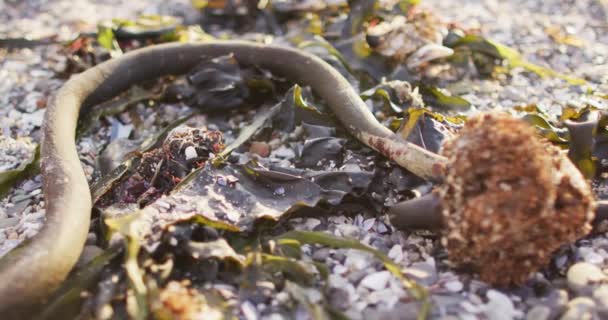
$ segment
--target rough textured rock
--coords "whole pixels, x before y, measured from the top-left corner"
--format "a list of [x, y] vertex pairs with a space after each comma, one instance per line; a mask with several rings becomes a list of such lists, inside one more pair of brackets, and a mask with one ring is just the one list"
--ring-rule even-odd
[[537, 136], [535, 129], [520, 120], [504, 114], [488, 113], [470, 119], [457, 138], [449, 141], [444, 145], [443, 154], [449, 158], [446, 180], [441, 189], [443, 212], [447, 228], [442, 240], [448, 249], [450, 260], [459, 264], [469, 266], [478, 272], [483, 280], [501, 286], [522, 284], [532, 272], [548, 264], [553, 252], [563, 244], [572, 242], [588, 233], [593, 216], [594, 203], [590, 188], [580, 173], [560, 151]]

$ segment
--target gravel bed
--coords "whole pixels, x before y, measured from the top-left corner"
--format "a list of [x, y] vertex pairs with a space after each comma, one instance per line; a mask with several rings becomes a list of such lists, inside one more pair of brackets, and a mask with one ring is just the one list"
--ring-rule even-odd
[[[385, 217], [376, 217], [363, 213], [352, 217], [294, 218], [288, 222], [294, 229], [324, 231], [335, 235], [355, 238], [385, 253], [409, 275], [429, 289], [434, 307], [432, 317], [444, 319], [608, 319], [608, 238], [605, 233], [598, 233], [565, 248], [556, 254], [547, 276], [537, 272], [524, 286], [508, 290], [493, 288], [470, 275], [451, 268], [436, 236], [428, 232], [408, 233], [395, 231]], [[557, 79], [541, 78], [519, 69], [497, 80], [464, 79], [450, 88], [452, 93], [461, 95], [481, 110], [508, 108], [519, 105], [535, 104], [550, 114], [559, 115], [562, 106], [591, 104], [606, 108], [608, 100], [585, 93], [592, 91], [608, 93], [608, 11], [605, 1], [542, 1], [536, 0], [514, 1], [445, 1], [429, 0], [423, 2], [445, 20], [470, 28], [480, 29], [484, 36], [518, 49], [527, 59], [566, 74], [587, 79], [589, 83], [583, 86], [570, 86]], [[48, 99], [64, 81], [53, 76], [65, 65], [59, 45], [7, 51], [0, 50], [0, 151], [0, 170], [12, 169], [30, 157], [41, 136], [40, 128]], [[329, 285], [331, 289], [330, 303], [343, 309], [353, 319], [414, 319], [419, 305], [411, 299], [395, 278], [367, 254], [352, 250], [305, 246], [303, 252], [308, 260], [324, 262], [330, 268]], [[0, 37], [49, 36], [51, 31], [64, 40], [79, 32], [94, 30], [98, 21], [117, 17], [132, 18], [141, 13], [181, 14], [187, 20], [194, 17], [187, 0], [168, 3], [161, 1], [37, 1], [0, 1]], [[40, 176], [36, 176], [22, 183], [0, 201], [0, 257], [37, 232], [43, 225], [45, 215]], [[97, 155], [108, 140], [108, 128], [101, 126], [94, 134], [80, 140], [79, 151], [85, 172], [92, 178]], [[272, 298], [269, 304], [241, 303], [242, 319], [281, 319], [268, 307], [285, 302], [285, 294], [271, 287]], [[580, 48], [558, 44], [545, 31], [555, 25], [582, 41]], [[181, 106], [173, 106], [150, 116], [152, 125], [181, 112]], [[316, 297], [311, 293], [308, 299], [315, 301]], [[235, 288], [223, 288], [235, 292]]]

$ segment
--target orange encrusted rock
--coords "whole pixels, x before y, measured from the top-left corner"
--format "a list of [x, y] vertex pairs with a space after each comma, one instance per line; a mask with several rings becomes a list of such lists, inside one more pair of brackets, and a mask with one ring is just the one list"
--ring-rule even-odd
[[548, 264], [552, 253], [562, 245], [576, 240], [589, 232], [594, 215], [594, 200], [588, 183], [564, 153], [538, 136], [536, 130], [523, 121], [504, 114], [483, 114], [470, 119], [457, 137], [445, 143], [442, 153], [449, 158], [445, 182], [440, 188], [443, 217], [446, 227], [441, 241], [448, 250], [450, 260], [458, 265], [471, 267], [480, 274], [481, 279], [495, 285], [505, 286], [522, 284], [532, 273]]

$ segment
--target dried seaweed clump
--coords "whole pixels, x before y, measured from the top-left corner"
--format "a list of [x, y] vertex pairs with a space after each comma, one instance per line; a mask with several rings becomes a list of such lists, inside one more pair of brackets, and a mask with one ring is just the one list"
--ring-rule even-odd
[[160, 196], [169, 192], [188, 174], [193, 170], [203, 166], [210, 157], [224, 149], [222, 132], [182, 126], [172, 130], [168, 135], [161, 146], [141, 154], [141, 159], [133, 174], [121, 182], [113, 191], [109, 198], [104, 196], [101, 201], [101, 206], [115, 202], [126, 203], [138, 203], [141, 207], [152, 202]]
[[534, 129], [522, 121], [503, 114], [484, 114], [469, 120], [458, 137], [444, 144], [443, 154], [449, 159], [445, 183], [440, 189], [444, 219], [447, 226], [442, 241], [448, 250], [451, 261], [463, 266], [471, 267], [480, 274], [481, 279], [495, 285], [505, 286], [521, 284], [534, 272], [548, 263], [553, 252], [565, 243], [571, 242], [587, 234], [591, 228], [590, 223], [593, 219], [595, 206], [589, 185], [567, 157], [560, 150], [538, 137]]
[[409, 68], [413, 69], [428, 61], [443, 57], [450, 56], [453, 52], [453, 50], [442, 45], [442, 40], [447, 32], [447, 30], [437, 17], [430, 12], [426, 11], [416, 11], [406, 18], [405, 16], [397, 16], [391, 20], [368, 27], [366, 39], [371, 48], [377, 53], [383, 56], [388, 57], [395, 61], [401, 63], [405, 62]]

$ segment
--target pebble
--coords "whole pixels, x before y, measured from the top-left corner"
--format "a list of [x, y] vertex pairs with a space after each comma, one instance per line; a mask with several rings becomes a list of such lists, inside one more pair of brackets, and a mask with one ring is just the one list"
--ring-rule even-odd
[[42, 220], [45, 216], [45, 211], [38, 211], [24, 216], [21, 221], [24, 222], [35, 222], [39, 220]]
[[600, 286], [596, 288], [595, 288], [592, 294], [593, 297], [599, 306], [600, 306], [604, 309], [608, 309], [608, 284], [604, 284]]
[[184, 151], [186, 159], [187, 160], [195, 159], [198, 155], [196, 150], [195, 147], [191, 146], [187, 146]]
[[513, 303], [509, 297], [497, 290], [491, 289], [486, 294], [488, 301], [484, 308], [484, 312], [488, 317], [489, 319], [498, 320], [508, 320], [513, 319], [522, 315], [520, 311], [516, 310]]
[[409, 267], [404, 270], [404, 274], [405, 273], [413, 278], [413, 279], [426, 285], [430, 285], [436, 282], [438, 278], [435, 266], [427, 262], [416, 262]]
[[602, 256], [593, 249], [595, 248], [585, 247], [582, 247], [578, 248], [577, 253], [582, 257], [584, 261], [592, 264], [599, 265], [603, 263], [604, 259], [604, 257]]
[[27, 123], [31, 126], [36, 127], [41, 127], [43, 122], [45, 111], [45, 109], [40, 109], [30, 113], [26, 113], [22, 114], [22, 120]]
[[275, 298], [279, 303], [283, 303], [283, 304], [288, 302], [290, 298], [289, 294], [283, 291], [277, 293]]
[[352, 283], [356, 285], [359, 284], [362, 279], [369, 274], [369, 270], [359, 270], [349, 273], [347, 279]]
[[389, 229], [385, 223], [381, 222], [379, 222], [376, 228], [376, 231], [380, 234], [384, 234], [388, 232], [389, 230]]
[[[329, 298], [331, 305], [339, 309], [345, 309], [349, 307], [350, 306], [351, 294], [344, 288], [331, 288], [329, 292]], [[354, 287], [353, 290], [354, 292]]]
[[526, 315], [526, 320], [548, 320], [550, 315], [551, 315], [551, 310], [549, 307], [542, 305], [536, 305], [530, 309]]
[[395, 304], [399, 301], [399, 297], [395, 293], [394, 291], [390, 289], [385, 289], [373, 291], [365, 298], [368, 303], [376, 305], [383, 309], [389, 309], [393, 308]]
[[25, 192], [30, 192], [41, 187], [41, 183], [37, 181], [33, 180], [27, 180], [26, 183], [25, 181], [21, 187]]
[[390, 249], [387, 255], [391, 259], [396, 263], [400, 263], [403, 259], [403, 249], [401, 245], [397, 244]]
[[346, 258], [344, 262], [344, 266], [350, 269], [355, 270], [361, 270], [365, 269], [372, 264], [375, 260], [373, 256], [369, 253], [360, 251], [358, 250], [350, 249], [346, 251]]
[[19, 217], [9, 217], [11, 218], [0, 219], [0, 229], [3, 228], [7, 228], [16, 226], [19, 222], [20, 221]]
[[390, 272], [385, 270], [386, 271], [382, 271], [370, 274], [366, 276], [361, 280], [360, 285], [369, 289], [374, 290], [380, 290], [386, 288], [387, 285], [392, 276]]
[[592, 319], [596, 319], [595, 312], [595, 304], [593, 300], [587, 297], [577, 297], [568, 303], [566, 312], [560, 317], [560, 320], [571, 320]]
[[273, 150], [272, 154], [277, 157], [289, 160], [295, 158], [295, 154], [294, 150], [288, 147], [281, 145], [280, 147], [275, 150]]
[[255, 307], [250, 301], [246, 301], [241, 304], [241, 311], [244, 319], [247, 320], [256, 320], [258, 319], [258, 315]]
[[343, 290], [348, 298], [344, 303], [350, 304], [358, 298], [357, 291], [352, 283], [343, 277], [332, 273], [329, 277], [329, 284], [332, 289], [339, 289]]
[[457, 280], [453, 280], [445, 283], [444, 285], [447, 290], [451, 292], [458, 292], [462, 291], [463, 287], [463, 283]]
[[370, 308], [365, 310], [363, 315], [363, 319], [371, 319], [394, 320], [416, 320], [421, 307], [420, 303], [416, 302], [410, 302], [406, 303], [397, 303], [391, 308], [376, 310]]
[[602, 271], [602, 270], [595, 265], [585, 262], [580, 262], [571, 266], [568, 270], [567, 275], [567, 279], [569, 287], [574, 290], [579, 290], [591, 283], [594, 283], [606, 280], [606, 275]]
[[336, 233], [337, 236], [353, 238], [358, 238], [360, 234], [361, 233], [359, 228], [355, 225], [347, 224], [341, 224], [339, 225], [338, 225], [336, 230], [337, 234]]
[[18, 194], [12, 197], [11, 200], [13, 203], [17, 204], [33, 197], [33, 195], [27, 194], [19, 194], [18, 192]]
[[95, 245], [97, 242], [97, 236], [94, 232], [90, 232], [87, 234], [86, 245]]
[[371, 219], [367, 219], [363, 221], [363, 226], [362, 226], [365, 231], [369, 231], [374, 225], [376, 221], [376, 219], [372, 218]]
[[340, 275], [346, 274], [349, 270], [348, 268], [342, 265], [339, 264], [335, 266], [333, 270], [334, 273]]
[[281, 186], [281, 187], [276, 188], [273, 192], [274, 195], [279, 196], [284, 196], [286, 191], [284, 187]]
[[331, 250], [330, 248], [322, 248], [315, 250], [312, 257], [315, 260], [321, 262], [323, 262], [327, 260], [330, 254]]
[[321, 222], [319, 219], [312, 218], [309, 218], [304, 221], [305, 228], [308, 230], [313, 230], [322, 223]]

